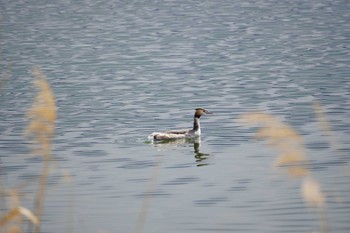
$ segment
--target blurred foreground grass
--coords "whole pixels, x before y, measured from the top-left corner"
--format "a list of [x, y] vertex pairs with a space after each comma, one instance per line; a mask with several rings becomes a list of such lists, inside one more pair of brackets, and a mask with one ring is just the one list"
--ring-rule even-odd
[[[308, 167], [309, 161], [304, 146], [302, 137], [290, 126], [281, 122], [274, 116], [264, 113], [248, 113], [241, 116], [242, 122], [249, 125], [257, 125], [259, 128], [255, 135], [257, 139], [267, 140], [269, 146], [277, 150], [278, 152], [278, 156], [275, 162], [275, 166], [283, 168], [288, 175], [293, 178], [301, 178], [301, 195], [306, 203], [310, 206], [317, 208], [317, 211], [319, 215], [320, 225], [320, 232], [324, 233], [329, 232], [328, 221], [326, 217], [325, 204], [326, 199], [324, 194], [321, 189], [320, 183], [312, 176], [312, 173]], [[325, 118], [321, 110], [320, 104], [315, 104], [317, 113], [319, 118]], [[328, 127], [324, 129], [330, 134], [330, 125], [323, 120], [322, 126], [327, 125]]]
[[32, 223], [34, 232], [39, 233], [41, 228], [41, 220], [44, 209], [45, 197], [47, 186], [47, 180], [49, 173], [52, 148], [52, 141], [55, 133], [56, 109], [55, 97], [51, 88], [45, 76], [39, 68], [35, 67], [32, 72], [35, 79], [34, 84], [37, 88], [38, 92], [34, 100], [32, 105], [27, 114], [27, 118], [29, 119], [29, 123], [24, 132], [25, 137], [32, 141], [34, 146], [33, 153], [34, 154], [42, 158], [43, 166], [40, 175], [38, 189], [34, 198], [34, 205], [32, 210], [29, 209], [21, 205], [19, 190], [0, 190], [0, 194], [4, 195], [9, 204], [5, 213], [0, 216], [0, 232], [9, 233], [18, 233], [23, 232], [24, 218], [28, 219]]

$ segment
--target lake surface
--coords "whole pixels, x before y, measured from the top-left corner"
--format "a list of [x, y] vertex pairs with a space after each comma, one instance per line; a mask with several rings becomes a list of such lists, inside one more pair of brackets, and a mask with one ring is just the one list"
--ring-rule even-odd
[[[276, 116], [279, 120], [293, 127], [303, 138], [313, 178], [319, 182], [326, 201], [324, 209], [329, 232], [349, 232], [350, 228], [350, 38], [350, 2], [337, 0], [285, 1], [270, 0], [256, 1], [106, 1], [16, 1], [2, 0], [0, 7], [1, 71], [10, 73], [0, 92], [0, 144], [1, 186], [12, 189], [23, 183], [28, 184], [21, 202], [25, 206], [32, 209], [32, 199], [42, 163], [40, 159], [31, 155], [30, 143], [23, 139], [23, 130], [28, 122], [25, 115], [33, 100], [35, 92], [31, 68], [38, 65], [46, 75], [54, 91], [58, 110], [57, 128], [53, 151], [54, 160], [50, 177], [42, 232], [141, 232], [235, 232], [320, 232], [319, 216], [316, 209], [308, 207], [301, 195], [301, 179], [290, 179], [282, 169], [274, 166], [278, 153], [265, 142], [254, 138], [256, 128], [242, 126], [238, 119], [244, 113], [260, 111]], [[191, 127], [195, 107], [204, 107], [216, 114], [201, 117], [202, 135], [198, 141], [157, 144], [147, 142], [147, 134], [164, 129]], [[324, 132], [313, 107], [315, 102], [319, 102], [332, 128], [332, 139]], [[340, 146], [337, 150], [331, 143], [333, 139]], [[70, 183], [63, 178], [66, 173], [70, 174]]]

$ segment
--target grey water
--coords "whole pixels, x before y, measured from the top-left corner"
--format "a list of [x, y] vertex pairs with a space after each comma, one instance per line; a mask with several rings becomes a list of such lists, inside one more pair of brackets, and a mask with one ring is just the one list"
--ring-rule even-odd
[[[268, 113], [292, 127], [302, 136], [313, 178], [319, 182], [326, 199], [324, 208], [325, 220], [330, 232], [349, 232], [350, 228], [350, 146], [350, 1], [340, 0], [280, 1], [275, 0], [249, 1], [163, 1], [159, 0], [139, 1], [105, 0], [87, 1], [18, 1], [2, 0], [0, 6], [0, 61], [2, 77], [0, 95], [0, 168], [2, 189], [17, 188], [26, 183], [22, 204], [30, 209], [43, 161], [31, 154], [31, 144], [23, 138], [23, 131], [28, 121], [26, 113], [35, 95], [31, 70], [35, 65], [42, 69], [54, 91], [58, 114], [53, 151], [53, 157], [42, 227], [42, 232], [136, 232], [138, 226], [145, 232], [320, 232], [321, 226], [318, 211], [305, 203], [301, 194], [301, 179], [290, 179], [282, 169], [274, 166], [279, 152], [253, 137], [257, 129], [244, 126], [238, 120], [242, 114], [256, 111]], [[216, 114], [201, 117], [202, 137], [196, 141], [156, 144], [147, 142], [147, 135], [154, 131], [191, 127], [194, 109], [201, 106]], [[331, 132], [324, 132], [315, 112], [314, 103], [320, 103], [331, 128]], [[333, 138], [339, 147], [331, 146]]]

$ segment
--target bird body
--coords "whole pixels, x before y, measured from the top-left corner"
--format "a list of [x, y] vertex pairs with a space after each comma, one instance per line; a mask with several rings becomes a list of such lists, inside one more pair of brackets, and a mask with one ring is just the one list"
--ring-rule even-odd
[[202, 108], [196, 108], [195, 111], [193, 123], [193, 127], [192, 129], [178, 130], [169, 130], [161, 132], [155, 132], [149, 135], [147, 139], [154, 140], [166, 140], [175, 139], [188, 138], [192, 138], [199, 137], [201, 134], [200, 121], [200, 117], [204, 114], [212, 114], [212, 113]]

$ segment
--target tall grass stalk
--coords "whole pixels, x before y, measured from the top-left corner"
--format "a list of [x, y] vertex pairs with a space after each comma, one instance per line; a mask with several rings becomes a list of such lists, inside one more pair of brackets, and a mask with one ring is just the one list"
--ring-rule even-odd
[[35, 214], [34, 214], [28, 209], [22, 206], [21, 205], [18, 191], [14, 189], [10, 189], [12, 190], [2, 190], [1, 196], [2, 195], [5, 197], [9, 197], [11, 205], [10, 204], [11, 208], [7, 212], [0, 217], [0, 232], [9, 233], [21, 233], [22, 231], [22, 227], [24, 220], [23, 216], [24, 217], [25, 217], [35, 225], [39, 223], [39, 221]]
[[268, 140], [268, 145], [277, 150], [279, 154], [275, 163], [276, 166], [284, 168], [288, 175], [294, 178], [302, 178], [301, 194], [306, 203], [311, 206], [317, 208], [317, 212], [319, 213], [320, 225], [320, 231], [323, 233], [329, 232], [325, 209], [324, 208], [325, 202], [325, 197], [321, 189], [319, 182], [313, 178], [310, 170], [305, 166], [308, 162], [306, 151], [304, 147], [302, 137], [290, 126], [281, 122], [274, 116], [264, 113], [249, 113], [242, 116], [240, 120], [249, 125], [257, 125], [259, 128], [255, 136], [259, 139]]
[[34, 84], [37, 88], [38, 92], [32, 105], [27, 114], [29, 122], [24, 132], [25, 136], [33, 141], [35, 146], [34, 153], [41, 157], [43, 161], [43, 165], [39, 182], [38, 189], [35, 199], [34, 211], [29, 210], [21, 205], [19, 191], [21, 188], [9, 190], [4, 189], [0, 190], [2, 195], [11, 200], [9, 210], [0, 217], [0, 232], [11, 233], [21, 233], [24, 221], [23, 217], [25, 217], [33, 224], [33, 228], [36, 233], [40, 233], [42, 215], [44, 210], [45, 197], [50, 165], [52, 146], [52, 142], [55, 130], [56, 112], [56, 107], [55, 100], [52, 89], [47, 81], [45, 76], [39, 68], [35, 67], [32, 72], [35, 79]]
[[146, 220], [147, 215], [151, 204], [152, 198], [152, 196], [156, 187], [156, 183], [158, 175], [160, 168], [161, 161], [163, 157], [159, 156], [156, 162], [156, 166], [153, 168], [148, 185], [144, 199], [138, 216], [134, 233], [141, 233], [144, 227]]
[[55, 131], [55, 122], [57, 117], [55, 100], [53, 92], [45, 76], [39, 68], [35, 67], [32, 72], [35, 79], [34, 83], [38, 90], [38, 92], [32, 106], [28, 111], [27, 115], [30, 121], [25, 131], [25, 135], [33, 140], [36, 146], [34, 152], [43, 159], [43, 165], [39, 182], [39, 184], [35, 202], [35, 214], [39, 220], [39, 224], [34, 224], [34, 231], [38, 233], [40, 232], [42, 215], [44, 210], [45, 197], [47, 185], [47, 180], [49, 173], [53, 139]]
[[340, 147], [341, 148], [337, 140], [333, 134], [332, 132], [333, 132], [331, 125], [324, 112], [324, 110], [319, 102], [315, 101], [313, 104], [315, 113], [316, 113], [317, 120], [320, 124], [321, 129], [326, 135], [331, 146], [339, 156], [340, 151]]

